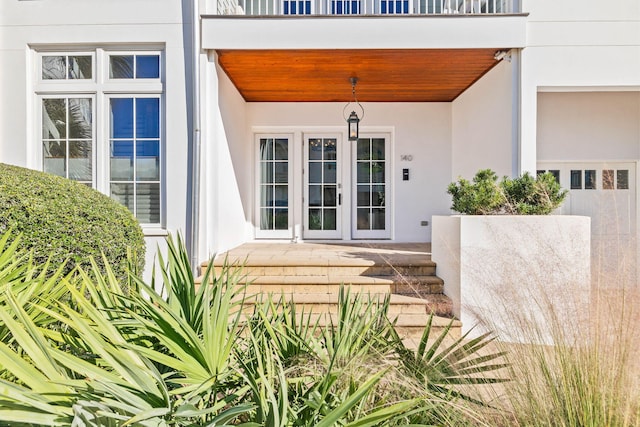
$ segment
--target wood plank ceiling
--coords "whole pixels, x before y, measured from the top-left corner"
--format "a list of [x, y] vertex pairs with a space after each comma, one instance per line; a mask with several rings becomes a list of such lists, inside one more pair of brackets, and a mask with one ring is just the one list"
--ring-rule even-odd
[[358, 77], [357, 98], [361, 102], [450, 102], [498, 63], [493, 57], [497, 49], [361, 49], [357, 50], [218, 50], [218, 60], [221, 67], [230, 78], [247, 102], [345, 102], [352, 99], [350, 77]]

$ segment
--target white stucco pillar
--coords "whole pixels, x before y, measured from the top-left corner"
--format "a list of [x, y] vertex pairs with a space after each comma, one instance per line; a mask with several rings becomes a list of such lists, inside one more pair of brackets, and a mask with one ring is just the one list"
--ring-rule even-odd
[[520, 125], [519, 134], [519, 142], [520, 144], [518, 152], [519, 162], [519, 174], [527, 172], [535, 176], [537, 159], [536, 139], [537, 123], [537, 86], [535, 82], [535, 76], [536, 70], [534, 65], [529, 62], [529, 53], [525, 48], [520, 54], [520, 66], [521, 70], [520, 85], [520, 114], [519, 121]]

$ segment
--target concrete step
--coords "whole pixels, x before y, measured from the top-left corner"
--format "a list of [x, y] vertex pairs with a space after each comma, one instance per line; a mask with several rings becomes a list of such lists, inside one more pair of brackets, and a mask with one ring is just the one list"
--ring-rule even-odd
[[[274, 259], [270, 258], [264, 259], [254, 257], [249, 260], [227, 260], [227, 265], [241, 267], [243, 273], [252, 276], [274, 276], [278, 275], [297, 276], [331, 275], [336, 276], [354, 276], [358, 275], [371, 276], [420, 276], [435, 275], [436, 267], [435, 263], [430, 260], [417, 260], [410, 263], [398, 264], [377, 263], [373, 261], [349, 258], [328, 260], [324, 259], [293, 258], [285, 259], [280, 258]], [[215, 272], [219, 274], [225, 264], [225, 259], [216, 258], [214, 265]], [[206, 269], [208, 263], [202, 263], [202, 270]]]
[[[395, 322], [396, 330], [403, 340], [412, 340], [417, 343], [420, 339], [429, 318], [431, 304], [426, 300], [399, 295], [391, 295], [389, 303], [388, 316], [390, 320]], [[332, 294], [318, 293], [310, 294], [285, 294], [274, 297], [275, 301], [292, 301], [296, 306], [296, 312], [301, 322], [309, 319], [312, 324], [318, 322], [318, 326], [335, 325], [338, 320], [338, 294]], [[456, 338], [460, 336], [461, 328], [461, 321], [440, 316], [435, 314], [432, 324], [433, 334], [439, 333], [452, 321], [451, 337]], [[252, 312], [256, 303], [265, 300], [265, 294], [246, 296], [243, 312], [247, 315]], [[360, 301], [367, 302], [366, 297]]]
[[[249, 275], [241, 277], [241, 284], [247, 284], [248, 293], [265, 292], [269, 293], [316, 292], [337, 293], [341, 285], [350, 285], [352, 292], [378, 294], [395, 293], [411, 296], [415, 294], [439, 294], [443, 292], [444, 282], [436, 276], [413, 276], [409, 277], [334, 275], [297, 276], [265, 275], [259, 276]], [[202, 281], [202, 276], [196, 279], [198, 284]]]
[[[276, 292], [252, 291], [246, 288], [245, 293], [246, 299], [245, 308], [251, 310], [256, 301], [264, 301], [265, 296], [270, 294], [275, 301], [294, 301], [304, 312], [325, 313], [337, 313], [338, 292], [315, 292], [311, 291], [303, 292], [297, 291], [288, 293], [282, 292]], [[452, 318], [452, 302], [445, 294], [430, 294], [421, 296], [409, 295], [389, 294], [390, 302], [389, 314], [418, 314], [423, 315], [432, 313], [437, 316], [448, 318]], [[387, 294], [378, 293], [359, 294], [363, 301], [371, 300], [376, 301], [383, 301]], [[351, 294], [357, 293], [351, 288]]]

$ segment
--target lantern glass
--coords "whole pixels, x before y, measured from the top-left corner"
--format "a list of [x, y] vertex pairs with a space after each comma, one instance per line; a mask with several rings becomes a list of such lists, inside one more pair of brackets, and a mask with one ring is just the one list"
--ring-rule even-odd
[[348, 121], [348, 127], [349, 141], [354, 141], [358, 140], [359, 136], [359, 122], [360, 120], [355, 112], [356, 111], [352, 111], [347, 121]]

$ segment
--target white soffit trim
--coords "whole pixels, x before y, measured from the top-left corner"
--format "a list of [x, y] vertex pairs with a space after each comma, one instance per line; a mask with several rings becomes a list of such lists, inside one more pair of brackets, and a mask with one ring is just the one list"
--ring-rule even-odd
[[352, 17], [270, 17], [204, 16], [202, 20], [202, 48], [207, 49], [398, 49], [405, 48], [428, 49], [477, 48], [524, 48], [526, 43], [526, 15], [457, 17], [449, 15], [445, 16], [412, 16], [396, 17], [382, 16]]

